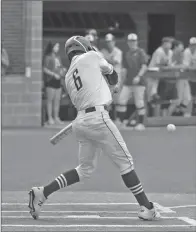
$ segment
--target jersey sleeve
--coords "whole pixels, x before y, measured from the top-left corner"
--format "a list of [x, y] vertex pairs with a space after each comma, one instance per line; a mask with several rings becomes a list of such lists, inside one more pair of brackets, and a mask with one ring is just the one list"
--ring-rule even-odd
[[168, 64], [169, 66], [173, 64], [172, 63], [173, 52], [174, 51], [170, 50], [168, 60]]
[[143, 49], [141, 49], [140, 56], [140, 61], [141, 65], [147, 65], [148, 61], [148, 59], [147, 55]]
[[161, 51], [157, 50], [153, 53], [152, 58], [150, 62], [149, 67], [156, 67], [160, 65], [161, 61], [162, 55]]
[[105, 58], [104, 58], [98, 54], [97, 55], [100, 69], [102, 73], [102, 74], [106, 75], [107, 74], [111, 74], [113, 71], [113, 66], [107, 62]]

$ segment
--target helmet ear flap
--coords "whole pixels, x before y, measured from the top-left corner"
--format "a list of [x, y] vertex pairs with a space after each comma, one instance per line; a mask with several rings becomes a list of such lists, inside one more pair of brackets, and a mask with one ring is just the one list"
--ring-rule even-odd
[[87, 48], [89, 52], [90, 51], [94, 50], [92, 46], [88, 46]]

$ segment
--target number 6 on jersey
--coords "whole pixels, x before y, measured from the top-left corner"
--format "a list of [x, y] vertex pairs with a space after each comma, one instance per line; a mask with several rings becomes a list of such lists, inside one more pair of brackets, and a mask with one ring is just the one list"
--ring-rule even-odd
[[75, 71], [73, 73], [74, 82], [77, 90], [78, 92], [82, 87], [82, 82], [80, 76], [78, 74], [78, 69], [75, 69]]

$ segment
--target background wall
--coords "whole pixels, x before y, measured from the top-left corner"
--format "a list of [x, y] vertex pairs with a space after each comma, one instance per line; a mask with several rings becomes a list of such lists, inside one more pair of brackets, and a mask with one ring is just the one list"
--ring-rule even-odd
[[[41, 111], [42, 99], [41, 95], [42, 77], [42, 2], [38, 1], [8, 0], [2, 0], [2, 33], [3, 45], [8, 53], [10, 61], [10, 68], [8, 71], [8, 75], [2, 78], [2, 127], [12, 127], [41, 126]], [[29, 79], [25, 75], [25, 69], [30, 67], [31, 75]]]

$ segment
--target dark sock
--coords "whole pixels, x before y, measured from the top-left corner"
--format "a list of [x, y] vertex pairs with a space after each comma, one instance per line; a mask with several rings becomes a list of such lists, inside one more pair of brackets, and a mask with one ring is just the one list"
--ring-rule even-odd
[[132, 192], [136, 199], [139, 204], [139, 205], [144, 206], [149, 209], [152, 209], [153, 207], [152, 203], [150, 202], [149, 201], [143, 189], [139, 179], [136, 174], [135, 170], [132, 170], [132, 171], [126, 174], [122, 175], [122, 178], [125, 184]]
[[44, 195], [46, 198], [51, 194], [56, 191], [60, 189], [73, 184], [79, 182], [79, 177], [77, 171], [74, 169], [71, 170], [66, 172], [57, 177], [55, 180], [46, 186], [44, 188]]
[[140, 124], [144, 124], [144, 115], [138, 115], [138, 123]]
[[117, 117], [121, 120], [119, 121], [123, 122], [125, 117], [125, 112], [117, 112]]

